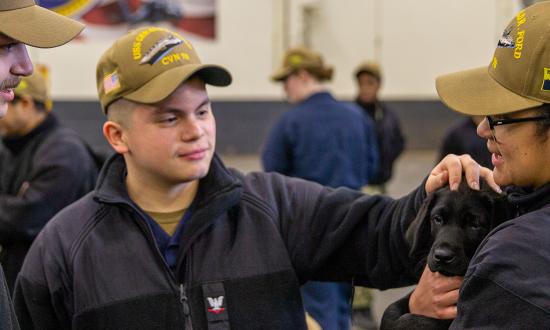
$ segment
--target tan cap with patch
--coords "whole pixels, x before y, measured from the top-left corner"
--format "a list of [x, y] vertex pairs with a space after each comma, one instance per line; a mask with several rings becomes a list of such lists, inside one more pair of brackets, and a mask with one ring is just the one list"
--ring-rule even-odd
[[205, 83], [216, 86], [228, 86], [232, 80], [230, 73], [224, 68], [216, 65], [202, 64], [192, 44], [177, 33], [164, 28], [156, 27], [144, 27], [130, 32], [116, 41], [102, 56], [97, 64], [96, 75], [98, 93], [103, 112], [106, 113], [106, 109], [111, 103], [121, 98], [136, 102], [149, 104], [159, 102], [167, 97], [183, 82], [193, 75], [198, 75]]
[[304, 47], [298, 47], [287, 50], [283, 58], [282, 65], [276, 72], [272, 74], [271, 79], [274, 81], [283, 81], [291, 74], [301, 69], [309, 70], [315, 74], [320, 80], [331, 80], [333, 71], [332, 67], [325, 65], [322, 57], [319, 53]]
[[36, 5], [34, 0], [0, 0], [0, 33], [28, 45], [41, 48], [49, 48], [59, 46], [64, 44], [76, 37], [83, 30], [84, 25], [76, 21]]
[[533, 5], [519, 12], [509, 24], [499, 40], [492, 60], [488, 67], [478, 68], [440, 76], [436, 80], [437, 91], [442, 101], [453, 110], [470, 115], [488, 115], [509, 113], [539, 106], [545, 103], [550, 103], [550, 1], [544, 1]]
[[29, 76], [22, 78], [18, 86], [14, 90], [14, 94], [19, 97], [24, 96], [30, 96], [35, 101], [42, 102], [47, 110], [51, 110], [52, 104], [49, 85], [48, 76], [49, 75], [47, 67], [43, 65], [36, 65], [33, 74]]

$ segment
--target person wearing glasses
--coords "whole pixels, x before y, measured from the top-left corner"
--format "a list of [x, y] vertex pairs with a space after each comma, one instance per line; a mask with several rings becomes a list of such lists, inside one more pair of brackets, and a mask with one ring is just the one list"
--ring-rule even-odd
[[[448, 107], [460, 113], [486, 116], [477, 127], [478, 134], [487, 140], [487, 148], [492, 154], [494, 180], [505, 189], [508, 200], [516, 207], [517, 217], [502, 224], [493, 230], [479, 247], [471, 261], [460, 290], [457, 306], [457, 316], [449, 329], [548, 329], [550, 325], [550, 54], [550, 1], [540, 2], [521, 11], [511, 21], [500, 40], [489, 66], [445, 75], [437, 78], [436, 85], [439, 96]], [[426, 272], [420, 280], [419, 287], [428, 283], [432, 273]], [[408, 304], [413, 304], [418, 297], [413, 294]]]

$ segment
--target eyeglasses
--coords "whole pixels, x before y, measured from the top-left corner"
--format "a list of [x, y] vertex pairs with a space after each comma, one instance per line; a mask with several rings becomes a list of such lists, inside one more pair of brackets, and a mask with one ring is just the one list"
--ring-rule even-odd
[[550, 119], [550, 117], [544, 116], [540, 116], [521, 118], [496, 119], [491, 116], [486, 116], [486, 118], [490, 128], [492, 136], [496, 142], [495, 127], [498, 126], [510, 124], [526, 122], [534, 121], [538, 121]]
[[538, 121], [548, 119], [550, 119], [549, 117], [545, 116], [541, 116], [522, 118], [500, 119], [495, 119], [490, 116], [486, 116], [490, 129], [493, 130], [495, 126], [505, 125], [510, 124], [524, 122], [534, 121]]

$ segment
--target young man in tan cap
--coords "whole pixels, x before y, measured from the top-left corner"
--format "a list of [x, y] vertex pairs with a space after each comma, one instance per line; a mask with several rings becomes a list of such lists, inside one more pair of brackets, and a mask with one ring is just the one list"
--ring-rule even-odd
[[[461, 288], [457, 306], [457, 317], [450, 325], [450, 329], [548, 329], [550, 325], [550, 202], [550, 1], [542, 1], [519, 12], [508, 25], [499, 40], [490, 65], [437, 77], [436, 88], [441, 99], [449, 108], [464, 114], [485, 116], [477, 128], [478, 135], [486, 139], [488, 149], [491, 153], [495, 181], [506, 188], [507, 198], [517, 211], [517, 217], [506, 222], [490, 232], [472, 257]], [[420, 279], [420, 287], [431, 274], [428, 270]], [[479, 229], [473, 217], [470, 231]], [[441, 328], [440, 321], [432, 320], [432, 324]], [[400, 319], [410, 319], [413, 315], [403, 315]], [[421, 318], [422, 322], [429, 322], [428, 318]], [[415, 301], [414, 293], [409, 302]], [[407, 328], [407, 324], [402, 324], [402, 328]]]
[[8, 287], [12, 290], [27, 251], [33, 240], [48, 220], [64, 207], [75, 201], [93, 189], [98, 171], [90, 150], [76, 133], [60, 124], [53, 112], [46, 69], [37, 67], [32, 75], [23, 78], [14, 92], [14, 100], [9, 103], [9, 109], [6, 115], [0, 119], [0, 133], [2, 145], [0, 152], [0, 225], [0, 243], [2, 250], [0, 261], [5, 271]]
[[[100, 103], [108, 118], [103, 127], [104, 135], [117, 153], [106, 162], [93, 192], [58, 213], [40, 233], [28, 253], [16, 284], [15, 305], [22, 328], [81, 329], [305, 329], [305, 319], [298, 286], [308, 280], [346, 280], [382, 288], [409, 284], [414, 279], [408, 275], [409, 264], [403, 234], [426, 194], [423, 186], [402, 200], [364, 196], [354, 190], [326, 188], [317, 184], [276, 174], [256, 173], [245, 175], [226, 167], [215, 153], [215, 122], [205, 85], [228, 86], [232, 77], [223, 67], [201, 63], [192, 45], [179, 34], [162, 28], [144, 27], [119, 38], [102, 56], [97, 67], [97, 84]], [[426, 190], [432, 191], [449, 181], [457, 187], [463, 168], [469, 183], [476, 185], [480, 171], [485, 176], [490, 173], [465, 157], [449, 156], [427, 178]]]
[[[288, 100], [292, 107], [284, 113], [272, 129], [263, 148], [262, 159], [264, 170], [268, 172], [277, 172], [285, 175], [309, 180], [331, 187], [346, 187], [358, 190], [369, 182], [377, 170], [378, 158], [378, 151], [373, 122], [362, 114], [358, 107], [336, 100], [327, 89], [324, 83], [332, 78], [332, 68], [325, 64], [321, 55], [317, 52], [304, 47], [298, 47], [287, 50], [283, 58], [282, 65], [272, 76], [273, 81], [282, 83]], [[345, 330], [351, 327], [351, 312], [349, 304], [352, 288], [349, 283], [341, 283], [310, 281], [302, 286], [301, 290], [305, 309], [325, 330]]]
[[33, 67], [24, 44], [45, 49], [62, 45], [71, 40], [81, 32], [84, 27], [82, 24], [36, 5], [34, 0], [1, 0], [0, 5], [0, 117], [4, 115], [7, 110], [7, 103], [13, 99], [13, 90], [17, 85], [21, 76], [27, 76], [32, 73]]

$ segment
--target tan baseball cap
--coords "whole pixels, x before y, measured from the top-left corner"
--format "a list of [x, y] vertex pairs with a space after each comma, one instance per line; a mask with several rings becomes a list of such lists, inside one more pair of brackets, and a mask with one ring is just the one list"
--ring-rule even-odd
[[488, 67], [477, 68], [441, 76], [436, 79], [436, 89], [442, 101], [453, 110], [470, 115], [484, 115], [503, 114], [536, 107], [546, 103], [550, 103], [550, 1], [543, 1], [528, 7], [518, 13], [505, 29], [499, 40], [492, 60]]
[[76, 21], [36, 5], [34, 0], [0, 0], [0, 33], [28, 45], [41, 48], [49, 48], [59, 46], [64, 44], [76, 37], [83, 30], [84, 25]]
[[50, 90], [48, 76], [49, 78], [49, 72], [47, 67], [39, 64], [35, 66], [35, 69], [32, 75], [22, 78], [19, 84], [14, 91], [15, 95], [20, 97], [25, 96], [30, 96], [35, 101], [43, 103], [47, 111], [52, 109], [52, 103], [50, 95]]
[[325, 65], [322, 56], [317, 52], [304, 47], [295, 47], [297, 48], [292, 48], [286, 51], [282, 61], [282, 66], [274, 72], [270, 78], [274, 81], [283, 81], [291, 74], [301, 69], [303, 69], [313, 72], [321, 80], [329, 80], [332, 78], [333, 68]]
[[136, 102], [149, 104], [158, 102], [166, 98], [183, 82], [193, 75], [198, 75], [205, 83], [216, 86], [228, 86], [232, 80], [230, 73], [224, 68], [218, 65], [202, 64], [194, 48], [189, 41], [174, 31], [159, 27], [145, 27], [132, 31], [115, 41], [113, 45], [104, 53], [97, 64], [96, 74], [98, 94], [104, 114], [108, 106], [113, 102], [121, 98]]
[[377, 62], [369, 60], [361, 63], [359, 65], [356, 69], [355, 72], [355, 77], [359, 77], [359, 75], [365, 73], [371, 75], [380, 81], [382, 77], [380, 66]]

